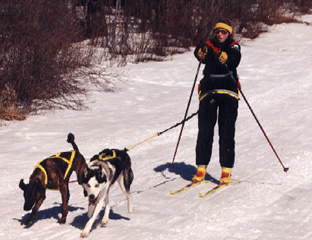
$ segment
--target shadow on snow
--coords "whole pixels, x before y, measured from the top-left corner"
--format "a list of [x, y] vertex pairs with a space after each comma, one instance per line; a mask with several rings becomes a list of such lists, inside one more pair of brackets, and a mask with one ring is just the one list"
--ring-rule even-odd
[[[178, 163], [174, 163], [171, 167], [171, 163], [168, 162], [155, 168], [154, 169], [155, 172], [158, 172], [162, 174], [166, 179], [170, 179], [170, 178], [166, 176], [165, 171], [166, 170], [168, 169], [169, 172], [174, 173], [177, 175], [178, 175], [183, 179], [187, 181], [192, 181], [192, 177], [195, 175], [196, 171], [196, 167], [195, 167], [192, 165], [188, 165], [183, 162]], [[206, 173], [205, 179], [217, 184], [219, 181], [211, 176], [209, 173]]]
[[[46, 219], [50, 219], [52, 218], [57, 220], [55, 221], [59, 220], [59, 216], [61, 209], [61, 203], [60, 206], [55, 206], [47, 209], [39, 210], [34, 220], [30, 225], [26, 226], [25, 225], [25, 229], [30, 227], [38, 221]], [[73, 221], [70, 225], [82, 230], [89, 219], [86, 211], [86, 213], [83, 214], [75, 217]], [[112, 208], [110, 211], [109, 218], [111, 220], [119, 220], [123, 219], [126, 220], [130, 220], [130, 218], [124, 217], [117, 213], [113, 212]], [[104, 211], [105, 207], [100, 213], [98, 219], [94, 222], [92, 230], [93, 229], [95, 229], [101, 222], [101, 220], [104, 215]], [[31, 213], [31, 212], [24, 214], [24, 216], [20, 219], [14, 218], [14, 220], [18, 221], [22, 224], [28, 219]], [[78, 207], [68, 206], [68, 213], [73, 212], [79, 210], [83, 210], [86, 208], [80, 207]], [[59, 203], [55, 203], [53, 204], [57, 204]], [[56, 224], [58, 224], [57, 221]]]
[[[50, 208], [39, 210], [35, 218], [31, 224], [26, 226], [25, 227], [25, 228], [29, 228], [30, 227], [38, 221], [46, 219], [50, 219], [52, 218], [58, 220], [59, 220], [59, 215], [61, 211], [61, 204], [55, 202], [54, 204], [58, 204], [60, 206], [55, 206]], [[27, 213], [20, 219], [14, 218], [14, 220], [16, 220], [20, 222], [22, 224], [30, 217], [31, 213], [31, 211]], [[72, 212], [83, 209], [85, 208], [79, 207], [74, 207], [69, 205], [68, 207], [68, 211], [69, 213]]]
[[[77, 228], [82, 230], [85, 226], [89, 219], [86, 212], [83, 214], [78, 216], [74, 218], [73, 223], [72, 221], [71, 225]], [[131, 218], [125, 217], [112, 211], [114, 210], [110, 209], [109, 218], [110, 222], [112, 220], [125, 220], [129, 221], [130, 219]], [[98, 217], [94, 223], [91, 230], [92, 232], [92, 230], [97, 228], [97, 226], [101, 224], [101, 221], [104, 215], [104, 212], [105, 208], [103, 208]]]

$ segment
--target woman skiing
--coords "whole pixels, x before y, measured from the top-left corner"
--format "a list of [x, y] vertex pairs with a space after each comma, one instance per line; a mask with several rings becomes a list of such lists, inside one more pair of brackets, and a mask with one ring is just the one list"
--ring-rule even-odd
[[203, 78], [200, 82], [199, 89], [199, 96], [198, 135], [196, 149], [196, 161], [197, 169], [196, 173], [192, 179], [193, 184], [205, 179], [206, 169], [211, 159], [214, 131], [214, 127], [218, 119], [219, 135], [219, 159], [222, 170], [220, 184], [226, 184], [230, 182], [231, 178], [231, 170], [234, 166], [235, 152], [235, 123], [237, 118], [238, 102], [238, 89], [240, 86], [238, 81], [236, 69], [240, 62], [241, 57], [240, 46], [233, 38], [233, 29], [229, 20], [222, 20], [217, 22], [214, 28], [214, 37], [195, 48], [194, 54], [197, 59], [205, 65]]

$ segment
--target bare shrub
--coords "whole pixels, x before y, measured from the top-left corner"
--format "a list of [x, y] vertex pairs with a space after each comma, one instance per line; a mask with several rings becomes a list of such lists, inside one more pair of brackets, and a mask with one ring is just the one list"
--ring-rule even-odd
[[0, 46], [1, 50], [0, 55], [0, 89], [4, 89], [7, 85], [15, 92], [16, 100], [15, 106], [32, 111], [37, 107], [44, 108], [53, 108], [56, 104], [64, 107], [77, 108], [81, 107], [81, 102], [71, 97], [84, 91], [80, 88], [74, 77], [74, 70], [80, 67], [88, 64], [88, 59], [83, 56], [78, 43], [74, 48], [72, 43], [79, 39], [79, 31], [77, 27], [74, 23], [72, 14], [65, 0], [11, 0], [9, 1], [1, 1], [0, 10], [0, 28], [1, 36]]
[[[255, 38], [261, 33], [266, 31], [265, 25], [271, 25], [277, 23], [295, 21], [295, 13], [304, 9], [311, 8], [311, 1], [299, 0], [281, 0], [277, 1], [265, 0], [243, 0], [221, 0], [151, 0], [147, 1], [129, 0], [110, 0], [106, 1], [94, 0], [90, 0], [86, 6], [87, 10], [86, 22], [88, 37], [92, 38], [94, 44], [98, 44], [109, 49], [109, 56], [114, 60], [117, 56], [122, 57], [124, 65], [127, 61], [129, 55], [137, 55], [136, 61], [140, 61], [149, 60], [170, 55], [185, 50], [189, 47], [210, 37], [212, 27], [218, 18], [225, 17], [232, 19], [235, 24], [235, 31], [246, 37]], [[133, 38], [136, 33], [139, 36], [146, 36], [148, 33], [149, 39], [143, 37], [139, 46]]]
[[17, 104], [17, 96], [15, 91], [10, 84], [11, 83], [7, 83], [4, 88], [4, 89], [1, 90], [0, 97], [0, 119], [9, 120], [24, 120], [25, 118], [26, 111], [18, 108], [16, 102]]

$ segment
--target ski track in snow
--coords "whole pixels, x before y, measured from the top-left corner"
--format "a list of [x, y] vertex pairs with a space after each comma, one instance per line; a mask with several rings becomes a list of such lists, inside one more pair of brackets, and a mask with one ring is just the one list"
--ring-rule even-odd
[[[233, 179], [242, 182], [202, 199], [197, 194], [213, 187], [213, 183], [204, 184], [172, 197], [168, 192], [186, 184], [195, 172], [195, 148], [197, 133], [197, 121], [196, 117], [186, 123], [176, 159], [174, 172], [169, 172], [168, 167], [172, 159], [179, 132], [179, 127], [138, 146], [130, 151], [135, 178], [131, 188], [135, 206], [134, 213], [128, 214], [126, 199], [117, 185], [110, 190], [110, 201], [112, 208], [108, 225], [101, 228], [100, 220], [96, 221], [88, 239], [186, 239], [204, 239], [225, 240], [248, 239], [305, 240], [312, 239], [312, 191], [310, 187], [312, 180], [311, 142], [312, 138], [311, 125], [312, 99], [310, 91], [312, 87], [311, 53], [312, 39], [312, 15], [307, 15], [302, 18], [311, 25], [296, 23], [271, 26], [270, 31], [253, 40], [242, 39], [242, 60], [238, 69], [244, 93], [289, 172], [285, 174], [242, 98], [240, 104], [236, 138], [236, 164], [233, 170]], [[70, 150], [71, 146], [66, 141], [67, 133], [74, 132], [79, 149], [87, 159], [105, 148], [125, 148], [169, 127], [182, 120], [198, 64], [191, 51], [176, 55], [167, 61], [130, 64], [122, 69], [121, 82], [116, 82], [117, 92], [104, 92], [91, 86], [89, 90], [88, 109], [83, 111], [57, 110], [33, 116], [22, 122], [5, 122], [5, 126], [0, 126], [1, 187], [0, 204], [1, 208], [0, 239], [41, 239], [78, 239], [81, 231], [87, 221], [87, 200], [83, 195], [82, 187], [77, 184], [69, 185], [71, 196], [67, 224], [58, 225], [61, 200], [60, 192], [47, 191], [47, 196], [38, 213], [35, 223], [28, 229], [19, 224], [30, 214], [23, 211], [23, 196], [18, 184], [22, 177], [27, 182], [32, 171], [37, 162], [58, 152]], [[212, 159], [207, 171], [211, 178], [217, 180], [221, 172], [218, 160], [218, 140], [216, 135]], [[189, 115], [197, 110], [198, 102], [196, 93], [194, 93]], [[70, 180], [76, 179], [74, 172]]]

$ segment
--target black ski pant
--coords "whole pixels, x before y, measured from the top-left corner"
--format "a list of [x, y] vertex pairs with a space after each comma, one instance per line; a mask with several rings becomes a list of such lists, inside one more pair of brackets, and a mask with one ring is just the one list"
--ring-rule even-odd
[[231, 168], [234, 166], [235, 152], [235, 124], [237, 117], [238, 103], [238, 99], [227, 94], [213, 94], [208, 94], [208, 95], [200, 101], [198, 119], [198, 135], [196, 149], [196, 165], [208, 165], [211, 157], [214, 134], [214, 128], [218, 118], [219, 138], [219, 159], [221, 167]]

